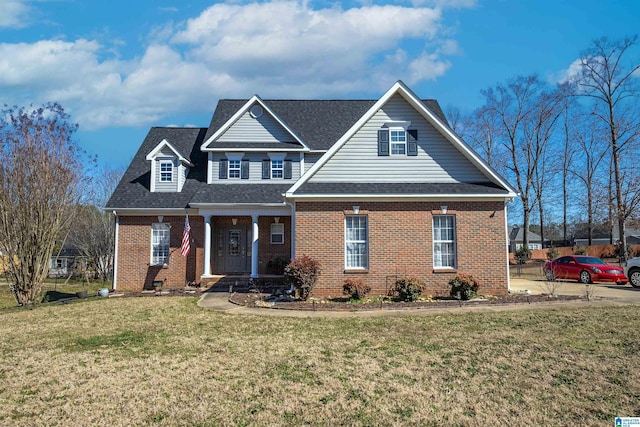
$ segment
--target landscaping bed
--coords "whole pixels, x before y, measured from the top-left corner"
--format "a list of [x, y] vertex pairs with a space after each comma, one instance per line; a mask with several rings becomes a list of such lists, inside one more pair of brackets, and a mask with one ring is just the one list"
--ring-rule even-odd
[[270, 301], [269, 295], [265, 294], [236, 292], [230, 295], [229, 301], [235, 304], [250, 307], [289, 310], [324, 311], [353, 311], [386, 310], [420, 309], [466, 307], [493, 305], [523, 304], [540, 303], [549, 303], [586, 300], [582, 297], [573, 295], [510, 295], [482, 297], [467, 301], [463, 301], [450, 297], [444, 297], [426, 298], [411, 302], [394, 300], [393, 297], [379, 297], [356, 301], [338, 297], [331, 297], [319, 299], [312, 298], [307, 301], [296, 300], [292, 301]]

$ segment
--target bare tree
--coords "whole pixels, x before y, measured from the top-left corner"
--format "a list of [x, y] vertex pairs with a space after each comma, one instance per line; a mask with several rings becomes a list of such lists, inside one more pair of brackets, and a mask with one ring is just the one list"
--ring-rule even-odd
[[582, 115], [578, 125], [574, 126], [573, 133], [574, 139], [580, 149], [581, 161], [577, 162], [570, 172], [581, 181], [586, 191], [586, 201], [588, 244], [590, 246], [593, 240], [595, 201], [597, 200], [595, 192], [596, 192], [597, 179], [602, 170], [601, 166], [606, 161], [609, 146], [601, 143], [603, 135], [603, 131], [602, 127], [598, 128], [599, 123], [589, 120], [589, 117]]
[[542, 185], [536, 187], [535, 176], [543, 158], [550, 140], [551, 132], [560, 114], [561, 96], [556, 91], [548, 91], [546, 85], [535, 75], [517, 77], [508, 81], [506, 85], [501, 84], [482, 92], [485, 98], [485, 109], [491, 111], [497, 119], [501, 144], [508, 155], [509, 161], [505, 163], [505, 168], [516, 182], [516, 187], [520, 195], [524, 223], [523, 238], [525, 247], [529, 242], [529, 228], [531, 212], [538, 202], [543, 189]]
[[580, 94], [594, 100], [594, 108], [592, 114], [600, 120], [608, 129], [608, 141], [611, 151], [613, 170], [613, 182], [615, 190], [616, 210], [616, 217], [622, 248], [622, 257], [626, 260], [625, 220], [630, 214], [631, 207], [625, 203], [621, 162], [621, 154], [627, 146], [636, 141], [640, 128], [636, 106], [638, 91], [637, 79], [633, 76], [640, 66], [627, 64], [628, 53], [636, 43], [637, 36], [616, 40], [610, 40], [605, 37], [595, 40], [589, 48], [582, 54], [580, 59], [581, 71], [577, 79], [577, 87]]
[[549, 150], [549, 144], [558, 121], [562, 114], [565, 95], [558, 90], [541, 91], [537, 97], [531, 120], [524, 121], [524, 138], [530, 152], [529, 156], [538, 161], [533, 170], [532, 188], [538, 208], [540, 224], [540, 231], [541, 241], [545, 242], [545, 214], [544, 197], [552, 180], [553, 172], [558, 169], [555, 164], [556, 155]]
[[503, 152], [500, 148], [499, 140], [502, 135], [502, 131], [500, 118], [496, 110], [485, 106], [473, 112], [468, 122], [466, 130], [466, 136], [473, 148], [482, 155], [490, 166], [500, 171], [504, 169], [506, 159]]
[[7, 256], [8, 274], [12, 282], [13, 293], [19, 305], [28, 305], [36, 303], [41, 292], [42, 285], [48, 273], [49, 263], [57, 238], [73, 219], [73, 208], [80, 198], [79, 185], [83, 169], [82, 152], [71, 139], [78, 126], [69, 123], [69, 117], [59, 104], [49, 104], [33, 110], [15, 107], [4, 109], [0, 122], [0, 248]]
[[124, 173], [122, 169], [105, 168], [98, 171], [94, 176], [93, 185], [87, 193], [90, 204], [78, 206], [76, 219], [68, 233], [68, 243], [75, 248], [85, 257], [90, 260], [97, 276], [103, 280], [107, 280], [113, 270], [114, 244], [114, 215], [110, 212], [103, 212], [102, 209]]

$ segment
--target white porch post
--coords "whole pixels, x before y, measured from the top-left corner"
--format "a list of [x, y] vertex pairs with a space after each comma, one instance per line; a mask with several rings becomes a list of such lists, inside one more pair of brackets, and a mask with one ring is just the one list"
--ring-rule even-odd
[[258, 277], [258, 241], [259, 243], [258, 236], [259, 231], [258, 222], [258, 215], [253, 214], [252, 217], [252, 242], [251, 265], [251, 277], [255, 278]]
[[211, 276], [211, 215], [204, 215], [205, 232], [204, 239], [204, 269], [203, 276]]

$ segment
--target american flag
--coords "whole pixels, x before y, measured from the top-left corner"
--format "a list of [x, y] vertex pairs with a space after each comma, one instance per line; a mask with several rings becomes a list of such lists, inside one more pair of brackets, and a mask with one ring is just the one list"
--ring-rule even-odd
[[189, 254], [190, 250], [190, 231], [191, 229], [188, 218], [187, 214], [185, 218], [185, 223], [183, 232], [181, 248], [181, 254], [186, 257]]

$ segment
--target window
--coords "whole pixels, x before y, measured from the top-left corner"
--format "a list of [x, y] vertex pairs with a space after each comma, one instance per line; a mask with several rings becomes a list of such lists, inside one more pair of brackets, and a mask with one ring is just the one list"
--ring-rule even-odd
[[280, 223], [275, 223], [271, 224], [271, 244], [284, 244], [284, 224]]
[[152, 226], [151, 261], [151, 265], [158, 265], [167, 264], [169, 257], [170, 231], [170, 227], [168, 223], [153, 223]]
[[353, 215], [345, 217], [345, 269], [364, 269], [368, 268], [368, 241], [367, 216], [361, 215]]
[[279, 178], [283, 178], [284, 176], [284, 164], [283, 160], [271, 160], [271, 177], [272, 179]]
[[173, 181], [173, 166], [172, 162], [164, 161], [160, 163], [160, 181], [163, 182], [169, 182]]
[[391, 143], [391, 155], [406, 155], [406, 144], [407, 140], [406, 135], [406, 131], [403, 129], [393, 129], [393, 128], [389, 130], [390, 141]]
[[433, 262], [435, 268], [456, 268], [455, 232], [455, 217], [452, 215], [437, 215], [433, 217]]
[[241, 161], [239, 160], [229, 160], [228, 173], [229, 178], [240, 178], [241, 176]]

